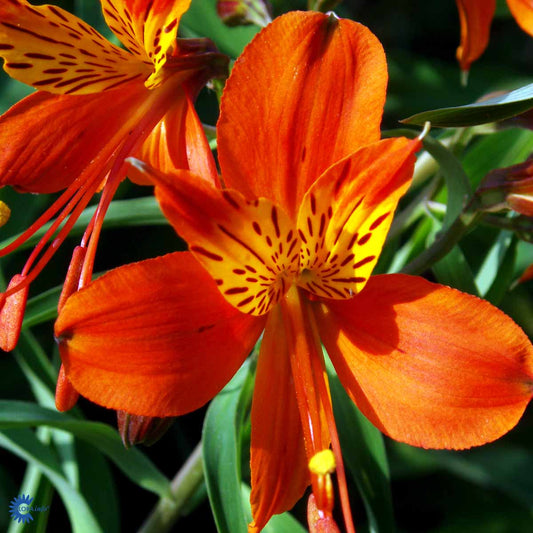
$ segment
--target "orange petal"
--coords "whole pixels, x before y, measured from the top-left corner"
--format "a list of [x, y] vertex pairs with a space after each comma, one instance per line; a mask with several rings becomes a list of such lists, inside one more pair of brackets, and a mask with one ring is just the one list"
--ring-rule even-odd
[[167, 176], [137, 161], [137, 167], [145, 170], [156, 184], [156, 195], [165, 214], [177, 231], [186, 241], [200, 263], [211, 273], [224, 297], [241, 312], [256, 315], [263, 315], [282, 297], [297, 272], [299, 240], [291, 222], [283, 211], [264, 198], [248, 202], [238, 191], [217, 189], [189, 172], [175, 172], [173, 176]]
[[457, 6], [459, 13], [461, 29], [461, 34], [460, 45], [457, 50], [456, 55], [462, 71], [468, 71], [472, 63], [481, 56], [487, 46], [489, 41], [490, 27], [494, 14], [496, 6], [496, 0], [456, 0]]
[[533, 36], [533, 6], [530, 0], [507, 0], [508, 6], [512, 14], [521, 28], [530, 35]]
[[495, 440], [517, 424], [532, 395], [533, 389], [533, 347], [524, 333], [510, 318], [487, 302], [453, 289], [428, 282], [420, 278], [396, 274], [372, 277], [363, 291], [351, 300], [317, 304], [315, 308], [321, 336], [341, 381], [365, 416], [381, 430], [396, 439], [416, 446], [436, 448], [466, 448]]
[[[29, 285], [26, 286], [9, 296], [4, 300], [0, 300], [0, 348], [6, 352], [14, 349], [18, 341], [20, 335], [29, 289]], [[12, 289], [16, 287], [25, 280], [25, 276], [17, 274], [11, 280], [6, 290]]]
[[188, 10], [191, 0], [101, 0], [104, 16], [109, 27], [127, 48], [141, 61], [153, 64], [154, 71], [147, 82], [147, 87], [152, 88], [158, 84], [157, 76], [161, 68], [165, 65], [167, 54], [171, 53], [176, 45], [176, 39], [179, 22], [183, 14]]
[[291, 217], [296, 217], [298, 207], [307, 189], [329, 166], [363, 146], [380, 139], [380, 125], [387, 81], [386, 61], [381, 45], [370, 31], [357, 23], [318, 13], [291, 12], [278, 18], [256, 36], [237, 61], [224, 91], [218, 128], [218, 146], [222, 175], [227, 186], [242, 191], [248, 198], [265, 197], [284, 208]]
[[251, 502], [254, 521], [251, 527], [251, 531], [262, 529], [273, 514], [281, 513], [291, 509], [302, 496], [310, 481], [305, 451], [300, 417], [296, 400], [287, 341], [285, 336], [283, 318], [278, 305], [269, 314], [261, 347], [257, 370], [251, 416], [252, 433], [251, 438]]
[[221, 390], [241, 364], [255, 343], [264, 325], [264, 321], [238, 312], [221, 297], [212, 279], [189, 253], [177, 253], [125, 266], [112, 271], [70, 297], [60, 312], [55, 328], [67, 377], [78, 392], [92, 401], [110, 408], [124, 410], [132, 414], [159, 417], [177, 416], [201, 407]]
[[317, 180], [305, 195], [298, 217], [298, 231], [303, 244], [300, 256], [300, 268], [302, 275], [299, 284], [310, 292], [320, 297], [348, 299], [363, 289], [379, 257], [398, 202], [409, 186], [414, 168], [415, 153], [420, 147], [420, 141], [399, 138], [384, 140], [361, 149], [330, 168]]
[[148, 92], [142, 84], [130, 84], [125, 90], [73, 97], [39, 92], [32, 94], [15, 105], [0, 118], [0, 185], [11, 185], [22, 191], [41, 193], [55, 192], [67, 187], [85, 170], [92, 171], [99, 160], [104, 162], [112, 153], [127, 131], [117, 137], [117, 132], [122, 131], [136, 119], [136, 112]]
[[11, 0], [0, 3], [0, 55], [5, 58], [4, 68], [11, 77], [34, 87], [58, 94], [84, 94], [98, 92], [114, 88], [134, 79], [146, 80], [152, 71], [151, 65], [146, 65], [134, 56], [112, 44], [90, 26], [77, 17], [56, 6], [49, 5], [33, 6], [24, 0]]
[[[186, 95], [183, 88], [178, 88], [176, 92], [176, 104], [168, 111], [149, 136], [135, 155], [136, 158], [147, 163], [163, 173], [171, 173], [176, 169], [188, 169], [214, 185], [218, 183], [218, 177], [215, 163], [201, 123], [197, 115], [193, 104]], [[128, 172], [128, 177], [136, 183], [144, 185], [153, 184], [144, 172], [140, 172], [133, 164]]]

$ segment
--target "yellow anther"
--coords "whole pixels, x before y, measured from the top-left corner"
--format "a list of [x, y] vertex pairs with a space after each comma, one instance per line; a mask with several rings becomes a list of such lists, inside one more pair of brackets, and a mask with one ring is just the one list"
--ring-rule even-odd
[[2, 227], [9, 219], [10, 218], [11, 212], [10, 208], [4, 202], [0, 200], [0, 227]]
[[335, 470], [336, 466], [335, 457], [333, 453], [330, 449], [326, 449], [318, 452], [311, 458], [308, 464], [309, 469], [311, 473], [319, 476], [322, 475], [332, 474]]

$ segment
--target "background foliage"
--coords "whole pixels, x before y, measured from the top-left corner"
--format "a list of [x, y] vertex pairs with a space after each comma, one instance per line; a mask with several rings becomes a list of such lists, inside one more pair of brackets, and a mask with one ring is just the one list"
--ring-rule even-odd
[[[241, 485], [241, 475], [246, 482], [249, 436], [248, 409], [253, 378], [253, 358], [209, 407], [178, 419], [163, 439], [150, 448], [124, 450], [115, 430], [115, 414], [82, 400], [70, 414], [57, 414], [52, 403], [59, 357], [51, 333], [59, 289], [76, 237], [75, 231], [32, 287], [23, 336], [15, 353], [0, 357], [0, 531], [137, 531], [159, 499], [169, 494], [169, 482], [195, 449], [205, 431], [206, 482], [200, 473], [173, 531], [205, 530], [242, 531], [247, 518], [247, 487]], [[512, 533], [533, 530], [533, 417], [530, 409], [515, 430], [497, 442], [476, 450], [457, 452], [419, 450], [382, 438], [345, 398], [333, 375], [332, 392], [347, 464], [358, 531]], [[338, 14], [367, 24], [383, 43], [388, 58], [390, 82], [383, 130], [400, 128], [399, 120], [426, 110], [466, 104], [494, 90], [510, 90], [533, 82], [533, 40], [520, 30], [501, 1], [488, 50], [473, 67], [467, 87], [462, 86], [454, 56], [459, 37], [458, 18], [454, 0], [347, 0], [337, 7]], [[533, 150], [533, 134], [529, 129], [511, 127], [503, 129], [473, 128], [431, 131], [431, 136], [453, 146], [453, 151], [432, 149], [439, 163], [424, 155], [417, 172], [418, 184], [405, 199], [378, 270], [397, 272], [431, 244], [436, 234], [451, 223], [461, 208], [461, 175], [474, 188], [489, 170], [523, 161]], [[533, 248], [528, 230], [519, 235], [482, 223], [461, 239], [448, 255], [426, 273], [430, 278], [485, 297], [505, 310], [533, 337], [533, 282], [517, 285], [513, 283], [533, 260]], [[95, 264], [96, 272], [184, 247], [161, 215], [148, 190], [124, 182], [108, 216]], [[215, 16], [214, 0], [195, 0], [181, 27], [184, 36], [210, 36], [224, 53], [236, 57], [258, 28], [225, 28]], [[0, 244], [28, 226], [51, 200], [47, 196], [20, 195], [4, 188], [0, 196], [12, 209], [12, 219], [0, 232]], [[32, 494], [36, 506], [50, 505], [50, 512], [34, 513], [34, 522], [24, 526], [11, 521], [8, 502], [21, 493]], [[64, 0], [58, 4], [81, 17], [110, 37], [101, 17], [97, 0]], [[30, 91], [3, 74], [0, 84], [0, 110], [4, 110]], [[214, 125], [217, 117], [217, 99], [212, 91], [204, 90], [197, 105], [203, 122]], [[305, 505], [298, 505], [293, 513], [270, 525], [271, 531], [303, 531], [298, 522], [305, 521]], [[9, 278], [22, 267], [27, 249], [2, 259], [0, 274]], [[273, 2], [274, 14], [305, 7], [305, 2], [278, 0]], [[436, 181], [432, 202], [419, 202], [425, 186], [440, 172], [445, 181]], [[208, 489], [213, 503], [214, 519], [207, 498]]]

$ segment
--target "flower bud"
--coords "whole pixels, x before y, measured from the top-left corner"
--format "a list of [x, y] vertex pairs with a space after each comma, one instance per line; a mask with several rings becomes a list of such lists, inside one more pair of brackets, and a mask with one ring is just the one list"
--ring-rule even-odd
[[264, 28], [272, 19], [270, 7], [269, 3], [264, 0], [218, 0], [216, 5], [218, 15], [227, 26], [234, 26], [254, 24]]
[[495, 211], [503, 209], [511, 209], [523, 215], [529, 216], [533, 216], [533, 159], [529, 158], [525, 162], [508, 167], [494, 170], [488, 173], [481, 184], [476, 193], [477, 200], [479, 209], [487, 211]]
[[170, 427], [175, 420], [173, 417], [165, 418], [161, 418], [135, 415], [119, 410], [117, 413], [117, 423], [118, 429], [125, 447], [128, 448], [137, 444], [142, 444], [149, 446], [158, 441]]

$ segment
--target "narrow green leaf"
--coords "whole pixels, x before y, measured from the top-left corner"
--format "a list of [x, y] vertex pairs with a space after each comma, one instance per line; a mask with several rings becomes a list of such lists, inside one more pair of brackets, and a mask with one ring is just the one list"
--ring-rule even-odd
[[468, 174], [473, 187], [477, 187], [488, 172], [496, 168], [506, 167], [524, 161], [530, 155], [533, 150], [533, 131], [522, 129], [514, 128], [497, 132], [483, 137], [470, 147], [463, 157], [463, 164], [465, 172]]
[[447, 229], [460, 214], [463, 210], [471, 196], [472, 190], [469, 180], [460, 162], [450, 150], [440, 142], [428, 135], [424, 140], [424, 147], [438, 163], [441, 171], [446, 183], [447, 196], [446, 203], [446, 213], [443, 222], [443, 229]]
[[516, 260], [517, 260], [518, 240], [514, 234], [506, 231], [502, 231], [488, 253], [476, 277], [477, 283], [483, 297], [495, 305], [498, 305], [509, 289], [514, 280]]
[[[125, 200], [114, 200], [111, 204], [106, 215], [104, 222], [104, 228], [159, 225], [167, 225], [168, 222], [162, 213], [154, 196], [149, 196], [145, 197]], [[74, 236], [83, 234], [95, 211], [96, 206], [92, 206], [85, 209], [77, 220], [69, 234]], [[45, 225], [30, 238], [18, 247], [17, 250], [21, 250], [34, 247], [50, 226], [51, 222]], [[15, 236], [0, 242], [0, 248], [5, 247], [19, 235]]]
[[251, 519], [249, 505], [244, 507], [241, 495], [241, 430], [245, 413], [250, 401], [253, 387], [253, 375], [251, 371], [251, 365], [248, 360], [233, 378], [211, 403], [205, 417], [203, 429], [203, 453], [205, 477], [211, 507], [219, 533], [247, 533], [247, 525]]
[[390, 486], [390, 478], [387, 458], [382, 434], [361, 414], [347, 394], [330, 364], [328, 364], [328, 371], [335, 418], [340, 438], [344, 461], [361, 494], [369, 520], [370, 531], [374, 533], [385, 533], [394, 531], [395, 527]]
[[432, 269], [439, 283], [443, 284], [474, 295], [479, 296], [479, 292], [471, 269], [462, 251], [459, 246], [454, 246], [442, 259], [433, 264]]
[[[50, 506], [52, 498], [54, 493], [54, 489], [48, 478], [44, 475], [41, 469], [31, 462], [27, 465], [22, 483], [18, 492], [13, 492], [9, 498], [22, 494], [28, 494], [34, 498], [32, 504], [39, 507]], [[41, 512], [33, 514], [32, 529], [35, 533], [45, 533], [47, 529], [47, 525], [49, 516], [49, 512]], [[37, 439], [47, 446], [49, 444], [51, 431], [49, 428], [41, 427], [35, 432]], [[20, 523], [13, 520], [6, 529], [8, 533], [22, 533], [25, 528], [24, 523]]]
[[65, 430], [96, 447], [112, 461], [134, 482], [140, 486], [163, 497], [171, 497], [169, 481], [153, 464], [145, 455], [135, 448], [125, 449], [116, 430], [103, 423], [83, 421], [31, 403], [25, 402], [0, 400], [0, 429], [22, 427], [39, 426], [43, 425]]
[[423, 125], [427, 121], [431, 122], [433, 126], [442, 127], [463, 127], [489, 123], [512, 117], [533, 108], [533, 83], [512, 91], [480, 102], [471, 103], [467, 105], [443, 108], [422, 112], [411, 116], [401, 121], [407, 124]]
[[68, 513], [70, 522], [74, 533], [104, 533], [86, 501], [80, 493], [72, 487], [61, 473], [61, 469], [56, 456], [52, 453], [51, 449], [40, 442], [32, 431], [26, 428], [18, 429], [5, 429], [0, 432], [0, 446], [14, 454], [38, 467], [49, 479], [59, 493]]
[[[472, 194], [472, 188], [468, 176], [465, 172], [461, 163], [450, 149], [438, 140], [434, 138], [430, 135], [426, 135], [423, 140], [424, 149], [429, 153], [438, 164], [446, 183], [447, 192], [446, 209], [446, 213], [443, 222], [443, 228], [448, 228], [457, 218], [463, 210]], [[389, 130], [383, 133], [383, 137], [390, 137], [405, 136], [409, 138], [415, 138], [419, 133], [413, 130], [405, 129]]]
[[79, 490], [85, 497], [106, 533], [119, 533], [120, 529], [119, 516], [120, 518], [120, 511], [118, 497], [112, 473], [108, 463], [100, 452], [92, 446], [82, 441], [77, 441], [76, 446], [76, 452], [77, 462], [79, 470], [80, 482]]
[[34, 297], [28, 300], [23, 324], [23, 328], [28, 328], [44, 322], [54, 320], [57, 315], [57, 305], [62, 288], [62, 286], [58, 286], [41, 293]]
[[57, 372], [48, 359], [44, 351], [31, 332], [27, 330], [22, 330], [19, 342], [14, 352], [14, 357], [29, 383], [35, 397], [42, 406], [49, 407], [54, 407], [55, 403], [54, 394]]
[[[272, 516], [272, 517], [263, 529], [261, 533], [306, 533], [307, 529], [303, 527], [301, 523], [292, 516], [288, 511], [284, 513]], [[243, 506], [248, 506], [249, 504], [251, 490], [249, 486], [243, 483], [242, 486], [242, 496]]]
[[428, 236], [432, 228], [432, 221], [428, 218], [423, 218], [418, 221], [410, 239], [408, 239], [396, 253], [387, 271], [389, 273], [395, 273], [401, 271], [405, 266], [407, 264], [424, 251], [427, 242]]

